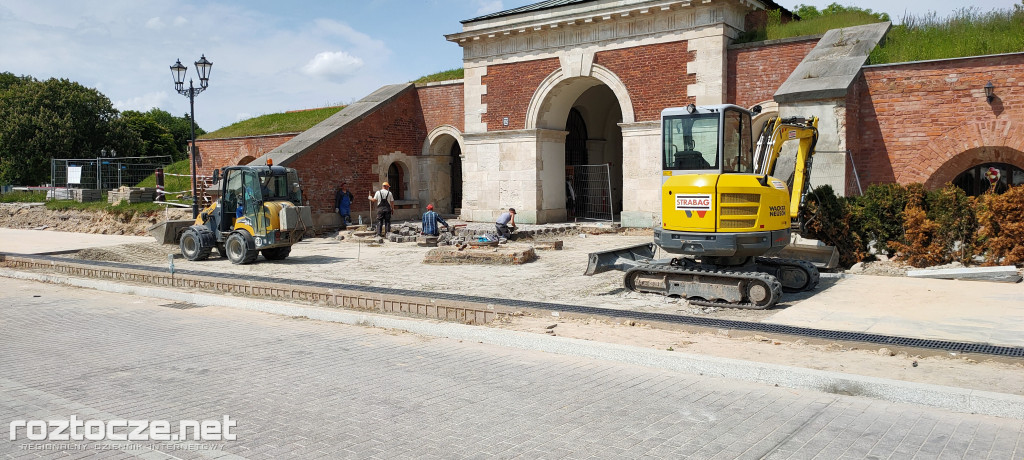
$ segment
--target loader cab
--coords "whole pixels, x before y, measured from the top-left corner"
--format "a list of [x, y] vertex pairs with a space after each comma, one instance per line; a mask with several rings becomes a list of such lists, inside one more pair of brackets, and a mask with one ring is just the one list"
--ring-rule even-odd
[[750, 111], [734, 105], [722, 105], [698, 107], [692, 104], [684, 108], [669, 108], [662, 111], [663, 155], [663, 182], [673, 175], [691, 174], [753, 173], [753, 137]]
[[301, 204], [302, 197], [297, 173], [294, 169], [277, 166], [241, 166], [224, 168], [222, 200], [224, 211], [222, 221], [217, 224], [223, 232], [235, 228], [238, 223], [251, 227], [253, 234], [264, 234], [266, 223], [264, 203], [275, 201], [287, 201], [297, 206]]

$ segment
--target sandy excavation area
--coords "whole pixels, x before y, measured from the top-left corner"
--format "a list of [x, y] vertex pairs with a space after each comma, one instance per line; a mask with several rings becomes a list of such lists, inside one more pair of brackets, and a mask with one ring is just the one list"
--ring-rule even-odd
[[[650, 234], [632, 235], [560, 235], [564, 250], [537, 250], [538, 260], [522, 265], [430, 265], [422, 262], [429, 248], [410, 243], [386, 243], [375, 247], [349, 237], [340, 241], [333, 237], [310, 238], [295, 246], [288, 260], [272, 262], [260, 257], [254, 265], [236, 266], [214, 253], [208, 261], [192, 262], [182, 259], [176, 246], [147, 243], [86, 250], [69, 257], [166, 267], [168, 253], [175, 256], [175, 269], [223, 272], [298, 280], [313, 280], [426, 291], [509, 298], [631, 310], [681, 314], [751, 321], [761, 321], [813, 294], [784, 294], [783, 301], [772, 310], [760, 311], [690, 307], [685, 300], [623, 291], [621, 272], [608, 272], [590, 277], [583, 275], [589, 252], [650, 242]], [[631, 321], [613, 323], [607, 320], [554, 318], [525, 315], [496, 321], [492, 327], [677, 351], [879, 377], [1024, 395], [1024, 361], [940, 355], [912, 351], [908, 354], [873, 345], [851, 346], [763, 336], [744, 331], [712, 331], [692, 333], [666, 330]], [[823, 278], [819, 292], [840, 281]], [[510, 246], [529, 247], [530, 241], [514, 241]]]

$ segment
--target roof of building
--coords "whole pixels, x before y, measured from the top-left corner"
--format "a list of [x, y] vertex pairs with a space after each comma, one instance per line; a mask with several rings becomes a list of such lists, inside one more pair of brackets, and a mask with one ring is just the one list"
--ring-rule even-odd
[[[485, 15], [470, 19], [459, 21], [463, 24], [490, 19], [540, 11], [578, 4], [592, 2], [598, 0], [545, 0], [543, 1], [519, 7]], [[792, 12], [772, 0], [761, 0], [769, 10], [779, 9], [787, 13], [793, 14]]]

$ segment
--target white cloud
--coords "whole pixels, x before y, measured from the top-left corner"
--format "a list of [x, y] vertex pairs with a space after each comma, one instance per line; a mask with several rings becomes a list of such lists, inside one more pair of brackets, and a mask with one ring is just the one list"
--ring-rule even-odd
[[345, 77], [353, 74], [363, 66], [363, 60], [359, 58], [342, 51], [332, 52], [326, 51], [318, 54], [302, 68], [303, 73], [312, 76], [327, 78]]
[[160, 17], [153, 17], [146, 22], [145, 27], [149, 29], [155, 30], [159, 30], [164, 29], [165, 25], [163, 21]]
[[183, 26], [188, 23], [187, 19], [181, 16], [177, 16], [174, 20], [173, 24], [174, 24], [175, 27], [179, 27]]
[[475, 0], [478, 7], [476, 14], [480, 15], [484, 15], [501, 11], [504, 9], [502, 0]]
[[124, 100], [118, 100], [113, 102], [114, 107], [120, 111], [133, 110], [143, 112], [147, 111], [155, 107], [159, 107], [168, 101], [168, 92], [160, 92], [150, 92], [143, 95], [134, 97]]

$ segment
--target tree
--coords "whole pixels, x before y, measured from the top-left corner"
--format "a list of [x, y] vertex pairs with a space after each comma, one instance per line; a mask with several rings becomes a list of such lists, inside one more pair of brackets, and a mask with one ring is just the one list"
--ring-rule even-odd
[[178, 147], [170, 130], [156, 121], [152, 111], [159, 109], [154, 109], [149, 112], [143, 113], [135, 111], [126, 111], [121, 114], [118, 121], [124, 124], [126, 129], [137, 134], [140, 142], [135, 152], [139, 156], [168, 156], [176, 160], [183, 158], [184, 149]]
[[[177, 161], [187, 157], [188, 147], [188, 143], [191, 139], [189, 115], [186, 114], [181, 117], [175, 117], [166, 111], [156, 108], [154, 108], [145, 113], [151, 119], [159, 125], [165, 128], [173, 136], [173, 142], [177, 149], [174, 158]], [[207, 133], [201, 128], [196, 125], [196, 134], [197, 136]]]
[[886, 13], [875, 13], [870, 9], [866, 9], [853, 6], [844, 6], [837, 3], [832, 3], [820, 11], [815, 7], [811, 5], [800, 4], [796, 6], [795, 13], [803, 20], [809, 20], [821, 16], [849, 13], [860, 13], [872, 16], [879, 21], [889, 21], [891, 17]]
[[0, 183], [12, 184], [37, 185], [48, 181], [50, 177], [50, 158], [92, 158], [100, 149], [105, 147], [110, 124], [117, 114], [109, 99], [98, 91], [64, 79], [50, 79], [42, 82], [23, 77], [21, 83], [14, 82], [8, 73], [0, 77], [0, 85], [7, 85], [0, 90]]

